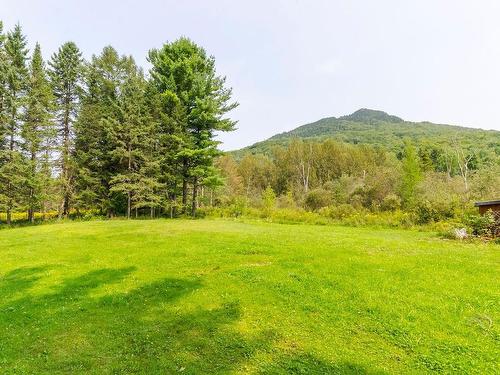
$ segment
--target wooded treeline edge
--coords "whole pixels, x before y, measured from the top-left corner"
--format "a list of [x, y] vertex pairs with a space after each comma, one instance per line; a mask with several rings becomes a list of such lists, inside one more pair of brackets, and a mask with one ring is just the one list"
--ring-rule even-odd
[[26, 38], [18, 24], [7, 35], [0, 31], [0, 142], [0, 202], [8, 223], [12, 223], [12, 212], [26, 210], [29, 221], [33, 221], [35, 211], [57, 210], [59, 216], [68, 216], [70, 211], [96, 210], [109, 216], [124, 214], [130, 217], [133, 211], [147, 209], [153, 217], [167, 209], [175, 217], [179, 199], [182, 212], [196, 213], [198, 188], [219, 183], [212, 161], [219, 153], [214, 132], [234, 130], [235, 122], [223, 116], [238, 105], [231, 101], [231, 89], [226, 87], [224, 78], [216, 74], [214, 58], [186, 37], [150, 51], [148, 58], [152, 65], [148, 80], [130, 56], [121, 56], [111, 47], [105, 47], [101, 53], [85, 63], [77, 46], [72, 42], [64, 43], [45, 66], [38, 43], [29, 60]]
[[[482, 132], [478, 142], [465, 142], [463, 137], [453, 137], [452, 130], [448, 139], [437, 142], [433, 135], [405, 141], [378, 139], [376, 144], [351, 144], [332, 139], [294, 139], [257, 153], [223, 153], [217, 149], [216, 132], [234, 130], [236, 122], [226, 116], [238, 104], [231, 99], [232, 91], [216, 72], [215, 59], [188, 38], [181, 38], [149, 52], [150, 71], [146, 75], [130, 56], [121, 55], [109, 45], [87, 62], [74, 42], [66, 42], [45, 64], [38, 43], [30, 55], [20, 25], [5, 34], [0, 23], [0, 209], [9, 225], [21, 211], [31, 223], [38, 217], [96, 214], [110, 216], [163, 216], [196, 215], [199, 207], [204, 215], [229, 216], [249, 215], [271, 217], [301, 218], [308, 213], [339, 220], [366, 215], [390, 216], [399, 224], [406, 222], [420, 224], [450, 220], [460, 220], [472, 213], [474, 200], [500, 197], [500, 148], [494, 136], [487, 143]], [[365, 134], [380, 131], [388, 132], [400, 119], [365, 110], [339, 120], [370, 123], [370, 130], [362, 129]]]

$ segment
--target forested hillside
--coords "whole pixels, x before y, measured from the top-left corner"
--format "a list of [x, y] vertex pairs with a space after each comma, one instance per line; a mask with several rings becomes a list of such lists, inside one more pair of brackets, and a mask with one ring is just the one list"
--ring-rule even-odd
[[278, 134], [265, 141], [257, 143], [234, 153], [241, 155], [247, 151], [254, 153], [268, 153], [275, 145], [285, 145], [295, 138], [322, 140], [328, 138], [353, 144], [367, 144], [381, 147], [394, 151], [401, 151], [404, 139], [409, 140], [415, 143], [432, 143], [438, 145], [447, 145], [452, 138], [467, 146], [475, 147], [478, 151], [482, 150], [487, 152], [492, 151], [500, 156], [500, 132], [449, 125], [436, 124], [428, 122], [409, 122], [381, 111], [366, 109], [361, 109], [350, 115], [339, 117], [328, 117], [315, 122], [298, 127], [288, 132]]
[[[258, 208], [265, 216], [291, 220], [307, 220], [312, 214], [352, 224], [385, 222], [394, 225], [424, 224], [443, 221], [474, 227], [469, 218], [475, 215], [474, 201], [485, 199], [498, 199], [500, 195], [500, 132], [428, 123], [412, 123], [379, 111], [362, 109], [350, 115], [337, 118], [327, 118], [272, 137], [268, 140], [228, 154], [218, 162], [226, 181], [225, 191], [218, 196], [223, 206], [229, 206], [236, 215]], [[495, 218], [489, 218], [490, 222], [483, 225], [492, 229]]]

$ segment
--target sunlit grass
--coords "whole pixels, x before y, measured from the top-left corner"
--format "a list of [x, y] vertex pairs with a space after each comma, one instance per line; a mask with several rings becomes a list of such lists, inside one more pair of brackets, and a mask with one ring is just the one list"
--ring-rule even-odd
[[499, 354], [499, 245], [447, 241], [425, 232], [303, 225], [288, 225], [208, 220], [184, 220], [122, 221], [65, 223], [0, 231], [0, 373], [171, 373], [196, 374], [219, 373], [412, 373], [438, 371], [449, 373], [495, 373]]

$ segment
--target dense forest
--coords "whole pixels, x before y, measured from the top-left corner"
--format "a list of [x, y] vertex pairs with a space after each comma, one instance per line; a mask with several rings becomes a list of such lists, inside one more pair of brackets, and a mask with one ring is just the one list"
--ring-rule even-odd
[[33, 222], [54, 217], [119, 216], [128, 217], [198, 215], [281, 217], [302, 219], [311, 216], [342, 220], [364, 217], [389, 218], [394, 225], [418, 224], [461, 219], [473, 210], [473, 200], [496, 198], [500, 197], [500, 132], [479, 130], [427, 123], [411, 123], [382, 112], [363, 109], [348, 116], [320, 120], [245, 149], [225, 154], [218, 150], [217, 132], [234, 130], [236, 124], [227, 114], [239, 104], [231, 99], [232, 91], [217, 73], [214, 58], [189, 39], [183, 38], [149, 51], [150, 70], [144, 73], [131, 56], [121, 55], [110, 45], [86, 61], [75, 43], [67, 42], [45, 63], [38, 43], [30, 53], [20, 25], [4, 33], [0, 23], [0, 220], [10, 223], [17, 219]]
[[233, 130], [235, 123], [224, 115], [238, 105], [231, 101], [231, 89], [226, 87], [224, 77], [217, 76], [214, 58], [186, 37], [150, 51], [148, 58], [151, 68], [147, 77], [130, 56], [120, 55], [112, 46], [105, 47], [99, 55], [85, 62], [79, 49], [73, 42], [64, 43], [46, 64], [43, 60], [41, 46], [37, 44], [31, 54], [27, 47], [27, 39], [19, 25], [5, 34], [0, 25], [0, 212], [5, 212], [5, 221], [10, 224], [15, 213], [26, 212], [28, 222], [55, 212], [60, 217], [95, 212], [109, 216], [147, 214], [154, 216], [166, 214], [174, 216], [184, 212], [195, 216], [200, 188], [220, 183], [212, 162], [219, 154], [215, 137], [216, 132]]

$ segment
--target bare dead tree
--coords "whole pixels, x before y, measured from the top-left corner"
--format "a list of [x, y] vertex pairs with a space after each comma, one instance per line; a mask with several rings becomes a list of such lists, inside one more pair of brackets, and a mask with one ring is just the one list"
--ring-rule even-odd
[[468, 198], [469, 190], [470, 164], [474, 157], [474, 152], [469, 151], [465, 150], [457, 139], [453, 139], [453, 149], [455, 153], [456, 159], [457, 164], [462, 178], [464, 183], [465, 192]]

